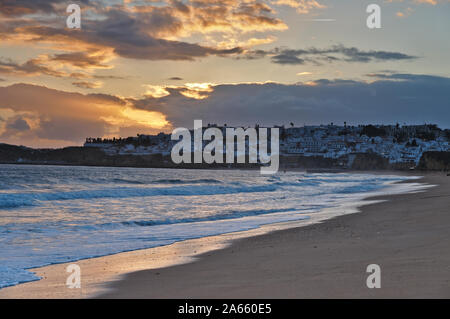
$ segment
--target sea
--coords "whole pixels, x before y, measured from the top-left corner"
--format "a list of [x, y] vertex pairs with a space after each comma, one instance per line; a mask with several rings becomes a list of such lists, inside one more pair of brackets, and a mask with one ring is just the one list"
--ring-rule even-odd
[[22, 165], [0, 165], [0, 288], [41, 279], [28, 269], [52, 264], [70, 262], [82, 259], [171, 244], [183, 240], [253, 229], [269, 224], [284, 222], [304, 222], [325, 209], [338, 209], [346, 204], [358, 202], [374, 194], [417, 191], [420, 187], [420, 183], [399, 184], [395, 182], [419, 177], [372, 174], [285, 172], [270, 176], [260, 174], [259, 170], [198, 170], [100, 167], [56, 166]]

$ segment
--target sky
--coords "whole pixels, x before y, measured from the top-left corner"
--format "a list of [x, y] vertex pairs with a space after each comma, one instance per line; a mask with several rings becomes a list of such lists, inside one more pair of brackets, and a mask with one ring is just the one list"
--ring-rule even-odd
[[[59, 147], [82, 144], [86, 137], [123, 137], [171, 131], [178, 127], [192, 128], [194, 119], [201, 119], [205, 123], [226, 124], [234, 126], [263, 125], [289, 125], [292, 121], [296, 126], [324, 124], [415, 124], [434, 123], [443, 128], [450, 128], [450, 0], [121, 0], [0, 0], [0, 142], [35, 147]], [[74, 3], [81, 7], [81, 29], [67, 27], [67, 6]], [[377, 3], [381, 9], [381, 29], [367, 28], [367, 7]]]

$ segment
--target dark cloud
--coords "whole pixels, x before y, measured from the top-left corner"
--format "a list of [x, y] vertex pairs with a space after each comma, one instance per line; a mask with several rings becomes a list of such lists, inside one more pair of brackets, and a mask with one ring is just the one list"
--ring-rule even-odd
[[26, 131], [30, 129], [30, 127], [26, 120], [20, 117], [18, 117], [6, 123], [6, 129], [11, 129], [19, 131]]
[[77, 87], [85, 89], [92, 89], [101, 87], [101, 83], [94, 82], [82, 81], [78, 81], [76, 82], [72, 82], [72, 86], [73, 85]]
[[345, 61], [352, 62], [361, 62], [365, 63], [373, 61], [388, 61], [411, 60], [415, 59], [418, 57], [397, 52], [381, 51], [369, 50], [371, 51], [363, 51], [356, 48], [355, 47], [347, 48], [341, 45], [334, 47], [326, 53], [339, 53], [345, 56]]
[[180, 77], [172, 77], [167, 80], [169, 80], [176, 81], [180, 81], [184, 79]]
[[242, 52], [242, 49], [237, 47], [232, 49], [222, 50], [185, 42], [167, 40], [154, 37], [149, 34], [148, 30], [151, 30], [152, 24], [144, 23], [145, 20], [140, 20], [121, 11], [113, 10], [108, 13], [108, 18], [103, 21], [97, 22], [91, 26], [84, 39], [94, 44], [95, 43], [114, 48], [114, 52], [123, 57], [135, 59], [154, 60], [193, 60], [194, 58], [203, 57], [210, 55], [228, 55]]
[[51, 55], [42, 55], [37, 58], [31, 59], [22, 63], [17, 62], [10, 59], [0, 59], [0, 74], [20, 76], [34, 76], [45, 75], [57, 77], [69, 77], [79, 79], [95, 78], [96, 79], [125, 79], [123, 77], [111, 75], [92, 75], [88, 73], [78, 72], [69, 73], [62, 70], [61, 65], [73, 67], [87, 71], [94, 69], [107, 69], [111, 67], [105, 63], [110, 57], [106, 55], [98, 54], [91, 55], [83, 52], [74, 52], [72, 53], [67, 53]]
[[349, 80], [318, 80], [313, 83], [286, 85], [274, 83], [258, 84], [219, 85], [213, 87], [213, 92], [208, 93], [209, 97], [201, 100], [192, 99], [182, 95], [182, 89], [168, 89], [171, 95], [160, 98], [150, 98], [134, 101], [136, 107], [163, 112], [174, 126], [192, 127], [194, 119], [202, 119], [206, 122], [239, 125], [253, 125], [257, 123], [269, 125], [288, 123], [292, 121], [298, 125], [306, 124], [337, 123], [390, 123], [436, 123], [444, 127], [450, 127], [450, 78], [426, 75], [402, 74], [388, 74], [385, 79], [379, 79], [371, 83]]
[[392, 71], [383, 71], [383, 72], [368, 74], [369, 77], [372, 77], [380, 79], [398, 80], [403, 81], [410, 81], [426, 83], [434, 83], [438, 84], [442, 81], [443, 77], [436, 76], [430, 75], [420, 75], [403, 73], [399, 73]]
[[95, 54], [96, 55], [91, 55], [85, 52], [74, 52], [68, 53], [56, 54], [50, 57], [49, 60], [71, 65], [77, 67], [86, 69], [87, 68], [109, 68], [109, 66], [103, 63], [107, 58], [108, 60], [108, 56]]
[[321, 49], [315, 48], [299, 49], [276, 48], [266, 51], [262, 50], [248, 51], [246, 58], [251, 59], [256, 59], [270, 56], [273, 63], [280, 64], [302, 65], [308, 62], [316, 64], [321, 64], [325, 62], [343, 61], [346, 62], [357, 62], [362, 63], [386, 61], [406, 61], [416, 59], [418, 57], [398, 52], [370, 50], [368, 51], [361, 50], [355, 47], [346, 47], [343, 45], [336, 45], [329, 48]]
[[[220, 49], [204, 46], [198, 44], [179, 41], [161, 39], [149, 34], [151, 27], [148, 23], [120, 10], [111, 10], [106, 13], [105, 19], [85, 22], [81, 30], [71, 30], [63, 28], [48, 26], [27, 26], [22, 28], [18, 31], [32, 36], [35, 41], [51, 41], [70, 44], [78, 43], [92, 48], [96, 48], [100, 51], [107, 48], [111, 48], [115, 54], [126, 58], [148, 60], [190, 60], [211, 55], [225, 56], [238, 54], [243, 52], [243, 49], [239, 47], [228, 49]], [[86, 57], [78, 54], [60, 55], [60, 59], [67, 61], [86, 61]]]
[[[59, 4], [70, 4], [65, 0], [0, 0], [0, 13], [9, 16], [16, 16], [36, 13], [40, 12], [47, 13], [57, 12], [55, 6]], [[90, 0], [77, 0], [76, 3], [86, 5], [90, 4]]]
[[[90, 136], [100, 136], [104, 135], [108, 128], [108, 125], [104, 122], [93, 119], [86, 119], [81, 122], [75, 121], [69, 117], [60, 117], [58, 118], [43, 119], [35, 133], [37, 137], [50, 140], [54, 139], [70, 141], [78, 140], [82, 141], [86, 137], [86, 133]], [[80, 130], [80, 124], [82, 124], [82, 130]]]
[[141, 43], [137, 45], [120, 39], [120, 37], [109, 32], [108, 36], [102, 39], [104, 44], [114, 46], [115, 53], [126, 58], [148, 60], [193, 60], [196, 58], [205, 57], [209, 55], [216, 55], [223, 56], [235, 54], [243, 52], [241, 48], [226, 49], [222, 50], [205, 47], [200, 45], [177, 41], [170, 41], [162, 39], [158, 39], [147, 36], [143, 38]]
[[87, 73], [75, 72], [73, 73], [67, 74], [68, 77], [76, 79], [90, 79], [109, 80], [120, 80], [127, 79], [127, 77], [126, 76], [108, 75], [95, 75], [97, 74], [92, 75]]
[[0, 74], [17, 75], [22, 75], [26, 76], [35, 75], [39, 75], [43, 74], [57, 77], [61, 77], [65, 75], [64, 73], [42, 64], [42, 61], [38, 58], [34, 59], [31, 59], [21, 64], [10, 60], [0, 60]]
[[125, 79], [128, 77], [124, 76], [108, 75], [92, 75], [92, 78], [99, 79], [107, 79], [120, 80]]
[[297, 56], [292, 54], [284, 53], [283, 54], [279, 54], [272, 57], [272, 62], [278, 64], [292, 64], [297, 65], [304, 64], [305, 62], [305, 60], [300, 58]]
[[100, 101], [119, 105], [123, 106], [127, 103], [123, 99], [116, 96], [111, 95], [102, 93], [94, 93], [90, 94], [87, 94], [86, 97], [93, 98]]

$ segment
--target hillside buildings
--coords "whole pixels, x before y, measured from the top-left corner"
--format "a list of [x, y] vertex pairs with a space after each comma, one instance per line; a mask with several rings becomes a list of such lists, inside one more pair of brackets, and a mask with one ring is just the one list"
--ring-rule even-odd
[[[325, 158], [351, 160], [353, 154], [369, 153], [378, 155], [386, 159], [393, 164], [398, 163], [407, 164], [413, 167], [417, 165], [423, 153], [429, 151], [450, 151], [450, 130], [443, 130], [432, 124], [418, 125], [378, 125], [338, 126], [333, 124], [313, 126], [295, 127], [291, 122], [291, 127], [280, 127], [280, 156], [302, 156], [306, 157], [317, 156]], [[133, 137], [115, 139], [87, 138], [84, 147], [100, 147], [107, 155], [149, 155], [156, 154], [169, 155], [173, 146], [178, 141], [172, 141], [170, 134], [161, 133], [157, 135], [140, 135]], [[209, 123], [207, 127], [216, 127], [222, 129], [225, 135], [226, 126], [220, 126]], [[247, 149], [257, 145], [249, 145], [247, 140]]]

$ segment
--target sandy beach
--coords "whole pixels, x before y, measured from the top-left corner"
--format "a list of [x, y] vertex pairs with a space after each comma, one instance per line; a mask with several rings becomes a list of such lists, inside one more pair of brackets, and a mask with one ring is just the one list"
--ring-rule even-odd
[[[423, 192], [370, 198], [372, 203], [362, 207], [358, 214], [348, 214], [305, 226], [285, 229], [293, 225], [274, 225], [243, 233], [230, 234], [186, 241], [163, 247], [128, 252], [109, 256], [78, 261], [82, 271], [83, 289], [68, 289], [65, 285], [67, 263], [35, 269], [36, 273], [45, 279], [0, 290], [0, 298], [84, 298], [89, 297], [112, 298], [450, 298], [450, 251], [447, 246], [450, 241], [450, 178], [441, 172], [427, 175], [419, 182], [438, 185]], [[366, 285], [366, 267], [370, 264], [378, 264], [381, 268], [381, 289], [368, 289]]]

